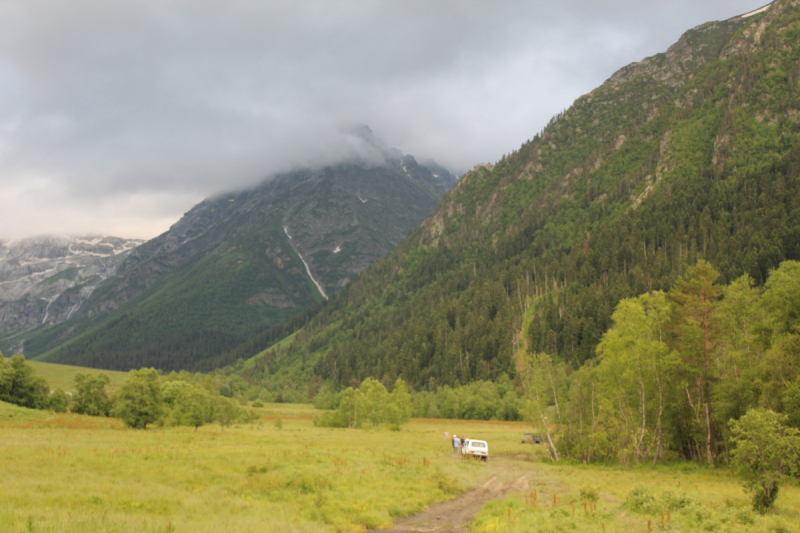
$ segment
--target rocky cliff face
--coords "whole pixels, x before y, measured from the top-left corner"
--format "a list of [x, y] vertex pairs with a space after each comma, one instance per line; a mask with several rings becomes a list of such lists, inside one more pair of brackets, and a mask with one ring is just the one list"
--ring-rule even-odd
[[0, 242], [0, 341], [7, 350], [23, 350], [21, 339], [15, 340], [23, 332], [43, 325], [60, 323], [69, 319], [89, 297], [95, 288], [102, 282], [115, 274], [117, 268], [127, 255], [144, 241], [97, 236], [69, 237], [42, 236], [10, 242]]

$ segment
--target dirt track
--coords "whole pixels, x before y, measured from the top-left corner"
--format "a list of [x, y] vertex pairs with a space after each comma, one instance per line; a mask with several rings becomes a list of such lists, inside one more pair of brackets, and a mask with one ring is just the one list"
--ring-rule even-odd
[[385, 530], [369, 530], [369, 532], [390, 531], [397, 533], [412, 533], [446, 531], [452, 533], [465, 533], [469, 530], [465, 527], [475, 516], [486, 502], [493, 499], [502, 498], [513, 492], [524, 491], [530, 488], [529, 478], [533, 473], [532, 468], [510, 458], [499, 457], [492, 460], [494, 473], [491, 478], [478, 487], [461, 495], [453, 500], [436, 504], [416, 515], [399, 521], [392, 528]]

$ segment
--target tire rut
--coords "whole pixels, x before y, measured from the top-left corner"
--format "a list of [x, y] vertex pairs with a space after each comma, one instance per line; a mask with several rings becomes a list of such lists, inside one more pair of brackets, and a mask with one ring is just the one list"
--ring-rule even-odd
[[498, 472], [480, 486], [465, 493], [450, 501], [437, 503], [417, 514], [399, 521], [389, 529], [379, 530], [366, 530], [370, 533], [378, 533], [389, 531], [396, 533], [413, 533], [446, 531], [450, 533], [466, 533], [470, 530], [466, 527], [487, 501], [506, 497], [509, 493], [524, 491], [530, 488], [528, 477], [530, 473], [519, 475], [519, 470], [515, 472]]

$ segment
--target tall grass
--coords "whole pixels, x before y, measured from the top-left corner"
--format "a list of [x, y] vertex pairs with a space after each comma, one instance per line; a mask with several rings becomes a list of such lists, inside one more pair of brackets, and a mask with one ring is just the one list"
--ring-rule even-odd
[[[0, 411], [0, 439], [4, 471], [0, 483], [0, 531], [118, 532], [137, 531], [245, 532], [254, 531], [354, 531], [387, 526], [398, 518], [414, 514], [436, 501], [448, 499], [486, 479], [490, 470], [462, 463], [453, 456], [449, 442], [443, 441], [443, 426], [420, 421], [399, 432], [323, 429], [312, 426], [310, 408], [267, 406], [259, 423], [221, 430], [217, 427], [149, 429], [145, 431], [127, 430], [115, 420], [32, 411], [3, 405]], [[494, 435], [507, 434], [514, 441], [520, 428], [501, 426], [493, 428]], [[273, 421], [278, 414], [284, 422], [279, 431]]]
[[673, 531], [678, 532], [739, 531], [772, 533], [800, 531], [800, 490], [795, 484], [783, 487], [774, 513], [764, 517], [752, 512], [750, 498], [745, 494], [732, 473], [724, 469], [686, 468], [683, 464], [649, 468], [622, 469], [617, 467], [577, 466], [554, 466], [542, 463], [536, 465], [530, 491], [488, 503], [474, 521], [473, 532], [480, 533], [499, 531], [535, 533], [557, 531], [592, 532], [640, 532]]
[[[125, 429], [117, 420], [34, 411], [0, 402], [0, 445], [3, 469], [0, 478], [0, 532], [198, 532], [352, 532], [385, 527], [438, 501], [452, 498], [511, 467], [528, 477], [529, 490], [488, 504], [474, 522], [474, 531], [647, 531], [648, 520], [652, 531], [796, 531], [800, 516], [800, 488], [783, 487], [774, 515], [762, 517], [749, 512], [749, 500], [730, 473], [682, 466], [633, 469], [572, 465], [553, 466], [540, 461], [541, 445], [520, 444], [520, 436], [529, 429], [525, 423], [415, 419], [400, 431], [315, 428], [312, 423], [313, 411], [309, 406], [269, 405], [258, 410], [263, 417], [254, 424], [233, 427], [157, 428], [141, 431]], [[488, 440], [491, 449], [488, 464], [460, 461], [444, 437], [444, 432]], [[496, 460], [498, 455], [514, 456], [515, 462]], [[280, 430], [274, 426], [278, 417], [284, 422]], [[661, 529], [661, 511], [665, 511], [665, 527]]]

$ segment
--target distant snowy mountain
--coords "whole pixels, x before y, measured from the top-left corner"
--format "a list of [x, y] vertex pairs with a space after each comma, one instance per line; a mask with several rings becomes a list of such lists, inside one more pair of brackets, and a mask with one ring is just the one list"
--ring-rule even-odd
[[67, 237], [57, 236], [41, 236], [14, 241], [0, 242], [0, 341], [7, 351], [23, 350], [21, 333], [45, 324], [56, 324], [69, 319], [81, 306], [101, 282], [114, 275], [119, 264], [131, 251], [144, 241], [97, 236]]

